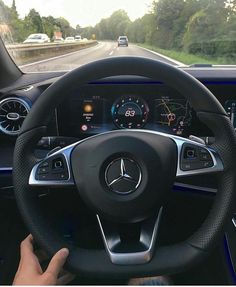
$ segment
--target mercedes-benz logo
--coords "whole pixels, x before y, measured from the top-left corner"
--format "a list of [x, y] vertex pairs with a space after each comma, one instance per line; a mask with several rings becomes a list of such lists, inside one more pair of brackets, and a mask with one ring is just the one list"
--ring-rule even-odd
[[113, 191], [120, 194], [128, 194], [133, 192], [137, 190], [140, 184], [142, 179], [142, 175], [141, 170], [138, 164], [133, 160], [126, 158], [120, 158], [111, 162], [106, 169], [105, 174], [105, 180], [108, 187]]

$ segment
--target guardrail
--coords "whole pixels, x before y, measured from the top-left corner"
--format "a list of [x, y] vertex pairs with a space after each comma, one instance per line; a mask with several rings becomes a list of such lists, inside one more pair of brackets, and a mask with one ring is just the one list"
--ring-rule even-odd
[[90, 41], [84, 41], [72, 43], [57, 43], [35, 44], [25, 44], [7, 45], [7, 48], [9, 52], [15, 60], [16, 61], [18, 65], [22, 65], [54, 57], [77, 51], [94, 46], [98, 44], [98, 42], [93, 40], [88, 40]]

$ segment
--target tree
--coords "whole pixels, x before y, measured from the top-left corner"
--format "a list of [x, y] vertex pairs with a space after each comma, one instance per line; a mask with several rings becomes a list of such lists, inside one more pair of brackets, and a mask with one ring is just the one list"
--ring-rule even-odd
[[24, 25], [25, 31], [28, 31], [28, 34], [37, 33], [43, 33], [44, 31], [43, 26], [42, 19], [40, 15], [35, 9], [31, 9], [29, 13], [25, 18], [24, 21]]
[[75, 36], [76, 32], [75, 29], [70, 26], [70, 24], [65, 18], [61, 17], [60, 18], [56, 18], [55, 21], [55, 25], [60, 28], [60, 32], [61, 31], [64, 38], [68, 37], [69, 36]]
[[184, 36], [183, 41], [186, 50], [189, 46], [198, 42], [208, 41], [213, 40], [221, 36], [221, 31], [224, 30], [228, 20], [228, 9], [225, 2], [221, 0], [205, 0], [205, 4], [207, 4], [205, 7], [198, 11], [191, 17], [186, 26], [186, 32]]
[[4, 41], [4, 42], [8, 42], [10, 43], [12, 38], [11, 35], [10, 30], [11, 32], [11, 26], [10, 28], [9, 22], [11, 18], [11, 13], [10, 8], [5, 5], [2, 0], [0, 0], [0, 34]]
[[[55, 31], [59, 31], [63, 32], [65, 36], [75, 35], [75, 29], [71, 27], [69, 22], [63, 18], [59, 18], [55, 19], [55, 18], [51, 16], [45, 17], [41, 17], [39, 13], [35, 9], [31, 9], [28, 14], [24, 19], [19, 18], [19, 15], [17, 11], [16, 1], [13, 0], [11, 7], [6, 6], [2, 0], [0, 0], [0, 25], [2, 25], [2, 29], [0, 29], [1, 36], [5, 38], [5, 41], [10, 42], [21, 42], [27, 37], [31, 34], [36, 33], [46, 33], [52, 39]], [[12, 31], [10, 33], [5, 31]]]
[[58, 28], [60, 32], [60, 28], [56, 25], [55, 18], [51, 17], [53, 16], [49, 16], [47, 17], [42, 17], [43, 32], [48, 35], [52, 40], [54, 36], [54, 32], [58, 30]]
[[173, 40], [177, 37], [179, 29], [176, 29], [176, 21], [178, 21], [185, 6], [185, 1], [183, 0], [161, 0], [153, 3], [153, 12], [155, 16], [157, 32], [157, 42], [159, 47], [164, 48], [172, 48], [173, 46]]
[[15, 0], [13, 0], [11, 8], [11, 11], [14, 16], [18, 18], [17, 7], [16, 9], [16, 4]]
[[121, 35], [125, 35], [131, 22], [129, 18], [127, 13], [123, 10], [118, 10], [113, 13], [110, 17], [106, 19], [102, 19], [95, 27], [96, 34], [99, 39], [115, 40]]
[[89, 27], [81, 28], [80, 31], [80, 35], [84, 38], [91, 39], [93, 34], [97, 35], [97, 31], [96, 28], [95, 28], [91, 26], [87, 26]]
[[113, 39], [111, 38], [113, 37], [110, 29], [109, 28], [109, 19], [102, 19], [99, 24], [98, 23], [95, 27], [95, 30], [98, 32], [96, 33], [98, 38], [102, 40], [108, 39], [107, 40]]
[[82, 27], [78, 24], [76, 27], [75, 32], [76, 30], [76, 34], [80, 35], [82, 31]]

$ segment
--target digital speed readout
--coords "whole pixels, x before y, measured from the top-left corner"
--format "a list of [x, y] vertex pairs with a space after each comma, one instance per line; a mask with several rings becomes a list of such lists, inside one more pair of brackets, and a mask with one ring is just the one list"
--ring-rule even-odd
[[116, 126], [120, 128], [132, 129], [145, 127], [144, 126], [147, 121], [149, 112], [149, 108], [147, 104], [144, 100], [139, 97], [135, 96], [126, 96], [128, 97], [123, 97], [118, 99], [113, 105], [111, 111], [113, 120]]

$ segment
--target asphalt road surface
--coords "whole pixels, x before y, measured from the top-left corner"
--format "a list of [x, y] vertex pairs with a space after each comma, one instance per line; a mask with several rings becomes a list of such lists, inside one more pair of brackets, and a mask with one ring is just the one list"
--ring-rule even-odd
[[85, 64], [99, 59], [116, 56], [141, 56], [163, 61], [175, 65], [179, 65], [176, 61], [168, 59], [150, 51], [144, 49], [135, 45], [130, 44], [129, 47], [117, 47], [117, 42], [100, 42], [99, 44], [93, 47], [82, 50], [61, 56], [29, 64], [21, 67], [24, 72], [28, 72], [59, 71], [66, 71], [71, 70]]

